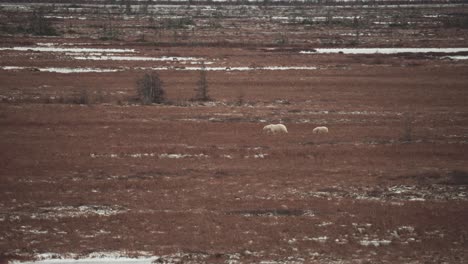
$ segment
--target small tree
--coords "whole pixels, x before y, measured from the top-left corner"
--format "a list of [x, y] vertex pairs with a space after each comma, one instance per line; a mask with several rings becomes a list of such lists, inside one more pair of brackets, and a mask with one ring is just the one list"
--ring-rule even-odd
[[29, 18], [29, 23], [28, 28], [29, 32], [35, 35], [40, 35], [53, 36], [58, 35], [57, 31], [56, 30], [52, 25], [52, 24], [45, 16], [45, 9], [42, 7], [39, 8], [34, 10], [30, 17]]
[[160, 79], [158, 73], [154, 72], [152, 73], [146, 73], [142, 78], [137, 81], [137, 88], [138, 96], [140, 100], [143, 104], [159, 103], [163, 103], [166, 101], [165, 96], [165, 92], [163, 88], [163, 83]]
[[208, 94], [208, 85], [206, 75], [206, 70], [204, 62], [202, 62], [202, 68], [200, 72], [200, 78], [198, 82], [197, 83], [197, 88], [195, 89], [196, 93], [194, 99], [196, 101], [210, 101], [211, 99], [209, 95]]
[[103, 40], [117, 40], [119, 36], [120, 33], [112, 22], [114, 18], [113, 19], [113, 14], [109, 11], [107, 11], [107, 21], [105, 21], [101, 28], [102, 28], [101, 36], [100, 39]]
[[130, 14], [132, 13], [131, 2], [128, 0], [122, 1], [123, 4], [125, 4], [125, 12], [126, 14]]
[[360, 25], [361, 19], [356, 16], [355, 15], [353, 22], [353, 26], [355, 29], [355, 38], [352, 44], [357, 45], [359, 45], [360, 41]]

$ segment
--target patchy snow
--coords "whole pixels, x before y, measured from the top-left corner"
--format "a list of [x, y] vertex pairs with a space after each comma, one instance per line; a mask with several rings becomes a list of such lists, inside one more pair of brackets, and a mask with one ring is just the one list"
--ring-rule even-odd
[[233, 159], [232, 155], [224, 154], [220, 157], [228, 159]]
[[42, 207], [38, 208], [38, 212], [31, 213], [30, 216], [33, 219], [51, 219], [71, 217], [71, 218], [78, 217], [88, 216], [92, 215], [107, 216], [113, 215], [125, 212], [127, 210], [122, 208], [103, 205], [84, 205], [80, 206], [64, 206]]
[[271, 19], [278, 20], [288, 20], [289, 18], [290, 17], [282, 16], [272, 16]]
[[398, 227], [398, 231], [400, 232], [404, 232], [413, 233], [415, 229], [415, 228], [411, 226], [400, 226], [402, 227]]
[[324, 54], [333, 53], [354, 54], [387, 54], [410, 53], [451, 53], [464, 52], [468, 52], [468, 48], [319, 48], [314, 51], [300, 51], [301, 54]]
[[[345, 187], [335, 186], [329, 190], [308, 191], [304, 191], [296, 189], [289, 189], [287, 195], [293, 195], [303, 197], [308, 197], [325, 198], [329, 200], [334, 199], [340, 199], [349, 198], [359, 200], [377, 201], [384, 202], [388, 202], [403, 201], [419, 202], [422, 201], [433, 200], [437, 201], [440, 200], [444, 201], [451, 200], [461, 200], [466, 201], [468, 198], [466, 194], [468, 189], [464, 186], [441, 185], [435, 184], [429, 186], [397, 185], [386, 187], [377, 187], [373, 188], [361, 187], [355, 187], [349, 186]], [[402, 205], [398, 203], [397, 205]]]
[[328, 242], [327, 241], [329, 238], [326, 236], [320, 236], [318, 237], [311, 237], [313, 238], [308, 237], [304, 237], [303, 240], [308, 240], [317, 242], [322, 243]]
[[271, 19], [274, 20], [282, 20], [299, 21], [303, 21], [305, 20], [319, 22], [327, 21], [327, 19], [334, 20], [339, 20], [358, 19], [362, 17], [358, 16], [334, 16], [330, 17], [320, 16], [311, 17], [293, 16], [272, 16]]
[[91, 152], [90, 157], [93, 158], [107, 157], [112, 158], [116, 158], [120, 157], [116, 154], [98, 154], [92, 153]]
[[13, 231], [18, 231], [23, 233], [38, 234], [46, 234], [49, 232], [46, 230], [32, 229], [31, 226], [21, 226], [20, 229], [16, 229]]
[[135, 153], [131, 154], [128, 154], [129, 157], [135, 158], [150, 157], [154, 157], [155, 155], [155, 153]]
[[349, 240], [346, 238], [338, 238], [333, 241], [337, 244], [343, 245], [349, 243]]
[[244, 156], [244, 158], [248, 159], [250, 158], [259, 159], [263, 159], [269, 155], [265, 153], [257, 153], [259, 154], [255, 154], [251, 156], [249, 155]]
[[108, 56], [110, 56], [114, 54], [112, 53], [94, 52], [84, 53], [68, 52], [66, 52], [65, 55], [68, 56], [73, 56], [80, 57], [77, 55], [88, 56], [103, 56], [105, 54]]
[[328, 226], [334, 224], [331, 222], [323, 222], [317, 225], [317, 226], [321, 227]]
[[160, 154], [159, 157], [160, 158], [179, 159], [182, 158], [208, 158], [209, 156], [202, 153], [198, 154], [171, 154], [163, 153], [165, 154]]
[[391, 242], [390, 240], [380, 240], [376, 239], [372, 240], [365, 239], [360, 241], [359, 240], [359, 244], [363, 246], [375, 246], [375, 247], [388, 245], [392, 243]]
[[40, 46], [51, 47], [59, 45], [59, 43], [36, 43], [36, 45]]
[[160, 154], [154, 153], [125, 153], [117, 154], [113, 153], [103, 154], [91, 153], [90, 156], [92, 158], [123, 158], [127, 157], [134, 158], [140, 158], [157, 157], [161, 159], [165, 159], [166, 158], [170, 159], [191, 158], [208, 158], [209, 156], [202, 153], [198, 154], [172, 154], [164, 153]]

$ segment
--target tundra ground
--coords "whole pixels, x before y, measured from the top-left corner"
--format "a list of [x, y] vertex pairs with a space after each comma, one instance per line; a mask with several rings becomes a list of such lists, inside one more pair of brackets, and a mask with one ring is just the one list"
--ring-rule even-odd
[[[32, 259], [40, 254], [52, 252], [59, 255], [87, 256], [94, 252], [120, 252], [124, 255], [158, 255], [160, 262], [211, 263], [461, 263], [467, 262], [468, 214], [468, 107], [468, 64], [452, 56], [465, 56], [466, 52], [449, 52], [378, 54], [300, 53], [330, 46], [350, 47], [349, 43], [301, 43], [301, 37], [289, 43], [273, 43], [265, 34], [251, 35], [250, 41], [223, 44], [203, 43], [208, 35], [222, 40], [218, 34], [235, 35], [235, 30], [226, 26], [227, 17], [218, 18], [221, 26], [193, 32], [196, 43], [188, 44], [162, 37], [140, 43], [132, 41], [132, 27], [121, 29], [121, 40], [104, 41], [93, 38], [88, 19], [106, 22], [84, 11], [82, 20], [76, 19], [78, 39], [67, 35], [48, 37], [21, 35], [3, 35], [4, 43], [0, 49], [0, 88], [0, 251], [3, 259]], [[451, 47], [467, 48], [464, 28], [448, 36], [457, 44], [451, 45], [440, 28], [423, 22], [424, 26], [400, 27], [401, 46], [418, 48]], [[164, 83], [169, 104], [142, 106], [136, 98], [135, 82], [147, 71], [157, 71]], [[203, 61], [205, 65], [211, 102], [191, 102]], [[281, 122], [288, 127], [289, 134], [267, 135], [262, 133], [263, 125]], [[430, 30], [434, 35], [424, 35], [428, 42], [415, 42], [409, 36], [409, 30]], [[337, 36], [344, 24], [319, 25], [313, 33], [328, 29], [329, 36]], [[286, 27], [274, 13], [281, 9], [270, 8], [261, 12], [273, 12], [265, 27]], [[385, 46], [381, 38], [361, 38], [365, 47]], [[229, 23], [243, 25], [243, 18], [232, 9]], [[315, 126], [328, 126], [330, 133], [323, 135], [312, 134]], [[8, 13], [10, 9], [3, 9], [2, 19], [15, 23]], [[431, 14], [425, 9], [415, 9], [421, 19]], [[201, 16], [194, 19], [195, 26], [203, 26]], [[389, 33], [376, 22], [376, 32]], [[134, 25], [119, 19], [116, 25]], [[67, 20], [56, 18], [57, 25]]]

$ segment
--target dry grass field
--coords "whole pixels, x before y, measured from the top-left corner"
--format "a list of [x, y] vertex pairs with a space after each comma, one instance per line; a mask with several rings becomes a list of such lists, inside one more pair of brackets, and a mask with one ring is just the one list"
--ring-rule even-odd
[[[429, 4], [376, 6], [344, 5], [172, 5], [130, 5], [112, 5], [96, 1], [79, 3], [0, 3], [0, 263], [48, 258], [80, 258], [110, 254], [133, 257], [152, 256], [155, 263], [466, 263], [468, 259], [468, 63], [468, 10], [464, 4]], [[159, 73], [168, 103], [144, 105], [138, 100], [136, 83], [147, 72]], [[203, 68], [212, 102], [192, 101]], [[398, 52], [353, 54], [351, 48], [415, 48]], [[266, 135], [261, 129], [269, 123], [285, 123], [288, 134]], [[316, 126], [328, 126], [329, 134], [312, 134]], [[425, 48], [443, 48], [426, 53]]]

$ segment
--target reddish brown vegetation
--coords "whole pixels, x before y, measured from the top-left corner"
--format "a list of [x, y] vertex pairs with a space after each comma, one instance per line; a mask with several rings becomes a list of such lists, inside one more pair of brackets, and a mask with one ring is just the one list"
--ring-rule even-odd
[[[468, 64], [430, 56], [376, 55], [304, 55], [293, 49], [266, 49], [262, 46], [248, 48], [157, 46], [123, 43], [125, 48], [135, 48], [139, 56], [190, 56], [203, 57], [214, 62], [213, 66], [318, 66], [318, 70], [272, 71], [207, 71], [210, 97], [215, 101], [203, 104], [191, 102], [199, 75], [197, 71], [171, 70], [159, 71], [170, 104], [144, 106], [136, 103], [136, 81], [144, 72], [134, 67], [180, 66], [178, 62], [109, 61], [79, 61], [56, 53], [1, 51], [1, 66], [130, 68], [117, 73], [77, 73], [65, 74], [19, 70], [0, 70], [1, 89], [0, 118], [0, 250], [0, 262], [7, 257], [22, 258], [45, 252], [88, 254], [97, 251], [146, 251], [159, 255], [181, 252], [206, 255], [209, 263], [222, 263], [237, 253], [243, 263], [265, 260], [297, 260], [305, 263], [338, 261], [403, 263], [412, 261], [461, 263], [466, 262], [468, 154], [466, 150], [468, 121], [467, 104]], [[265, 123], [286, 123], [288, 135], [267, 136], [261, 133]], [[50, 40], [15, 36], [6, 38], [8, 44], [45, 42]], [[325, 124], [331, 131], [326, 135], [312, 135], [312, 128]], [[365, 246], [366, 241], [391, 241], [389, 245]], [[52, 40], [58, 43], [71, 42], [65, 35]], [[109, 208], [109, 215], [97, 215], [98, 208]], [[85, 104], [78, 104], [84, 90], [88, 99]], [[61, 208], [80, 215], [60, 215]], [[88, 47], [102, 47], [92, 40], [84, 39], [93, 43]], [[195, 36], [203, 40], [205, 32]], [[265, 41], [261, 35], [253, 41]], [[444, 38], [433, 38], [434, 44]], [[108, 47], [120, 48], [114, 42]], [[327, 236], [323, 243], [317, 238]]]

